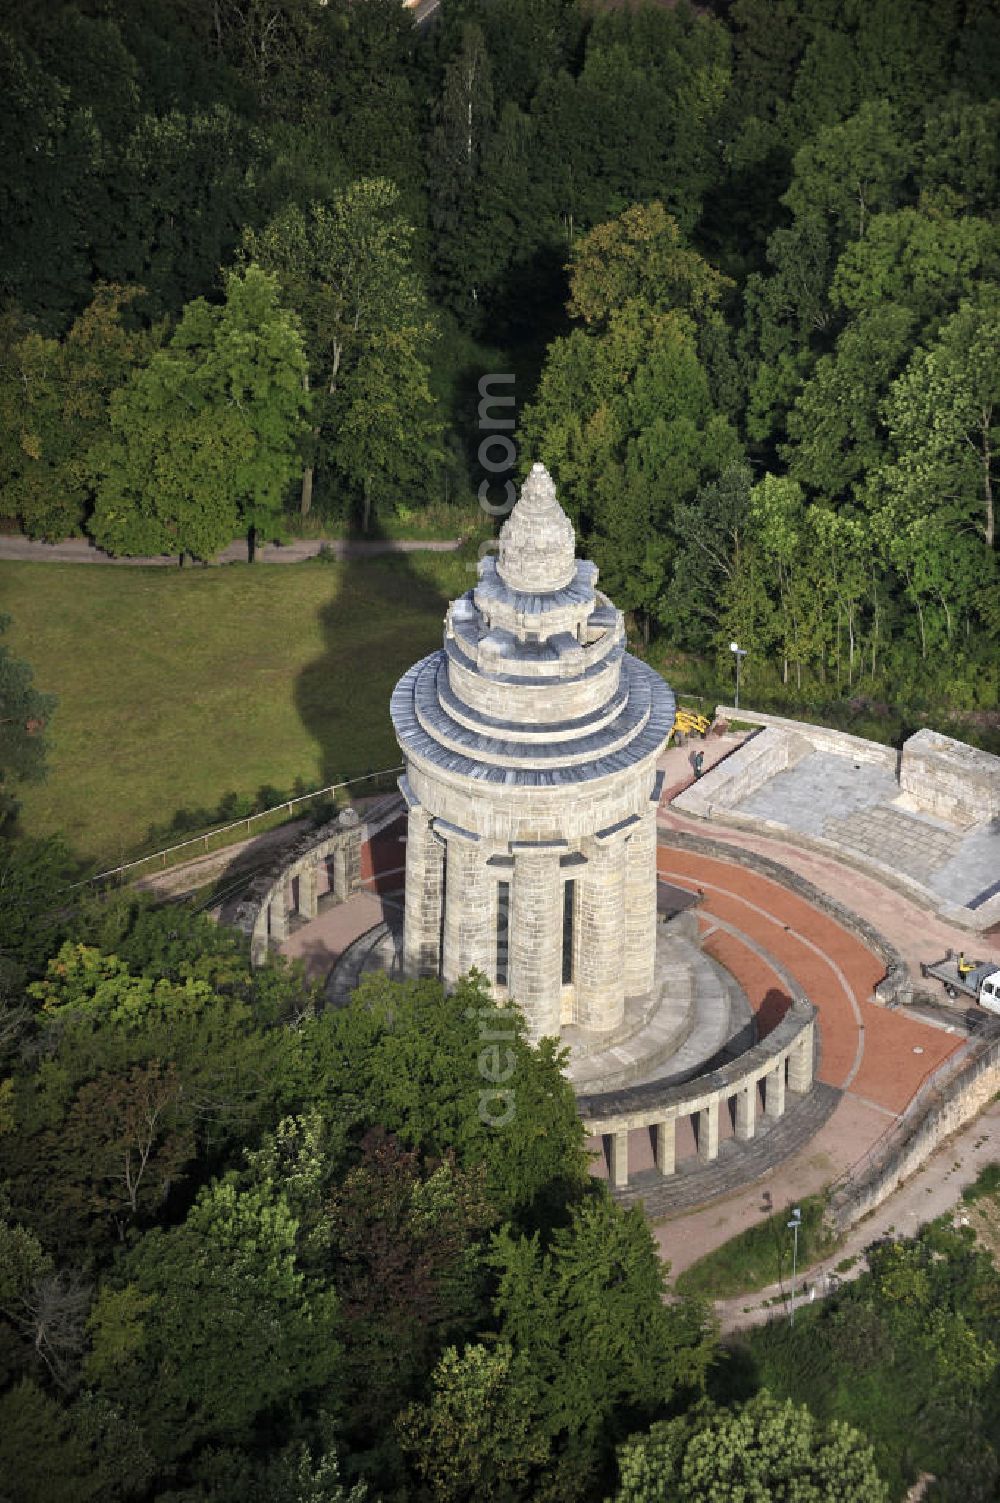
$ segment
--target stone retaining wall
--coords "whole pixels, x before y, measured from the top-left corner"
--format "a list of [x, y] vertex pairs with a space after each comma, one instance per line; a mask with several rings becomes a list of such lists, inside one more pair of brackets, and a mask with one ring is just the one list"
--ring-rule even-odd
[[927, 812], [961, 827], [968, 827], [1000, 816], [1000, 759], [952, 738], [925, 728], [908, 738], [902, 749], [899, 777], [900, 788]]
[[694, 782], [673, 800], [677, 807], [698, 817], [711, 818], [716, 808], [725, 810], [728, 817], [732, 809], [777, 775], [800, 761], [812, 749], [808, 741], [781, 728], [767, 727], [753, 734], [720, 762], [714, 765], [705, 777]]
[[983, 1033], [964, 1050], [956, 1069], [955, 1061], [947, 1061], [913, 1102], [896, 1128], [886, 1138], [876, 1153], [861, 1164], [834, 1191], [826, 1214], [839, 1234], [876, 1209], [899, 1185], [911, 1176], [943, 1141], [974, 1118], [1000, 1090], [1000, 1024], [991, 1022]]
[[715, 711], [715, 720], [741, 720], [796, 736], [806, 741], [811, 750], [837, 755], [884, 768], [895, 774], [900, 756], [894, 748], [826, 727], [761, 712], [717, 704]]

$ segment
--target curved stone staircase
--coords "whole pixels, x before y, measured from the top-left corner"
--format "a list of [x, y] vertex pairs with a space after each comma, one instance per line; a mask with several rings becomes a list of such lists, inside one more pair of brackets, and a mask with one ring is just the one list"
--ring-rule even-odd
[[577, 1094], [594, 1094], [652, 1080], [677, 1084], [709, 1069], [722, 1058], [740, 1052], [754, 1042], [753, 1021], [749, 1002], [733, 979], [701, 951], [695, 939], [664, 924], [657, 932], [656, 986], [651, 996], [636, 1003], [632, 1028], [609, 1041], [577, 1029], [564, 1029], [562, 1037], [572, 1048], [566, 1074]]

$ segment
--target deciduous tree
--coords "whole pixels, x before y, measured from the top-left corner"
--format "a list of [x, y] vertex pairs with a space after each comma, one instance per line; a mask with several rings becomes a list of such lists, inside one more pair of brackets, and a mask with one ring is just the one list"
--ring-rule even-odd
[[[243, 254], [276, 274], [285, 300], [301, 318], [308, 358], [308, 381], [315, 395], [313, 438], [303, 476], [300, 510], [308, 511], [312, 501], [313, 469], [318, 453], [338, 464], [339, 425], [344, 413], [356, 409], [355, 424], [360, 432], [367, 416], [384, 449], [394, 425], [416, 427], [410, 457], [420, 451], [420, 424], [429, 411], [426, 354], [434, 331], [425, 296], [412, 262], [413, 230], [400, 213], [398, 189], [385, 179], [359, 180], [327, 204], [314, 203], [307, 214], [291, 205], [260, 233], [245, 232]], [[394, 420], [387, 421], [385, 381], [378, 374], [396, 360], [404, 373], [403, 401], [396, 401]], [[351, 462], [347, 445], [345, 470], [356, 486], [361, 474], [374, 472], [375, 453], [368, 455], [368, 469]], [[364, 396], [365, 382], [371, 387], [369, 405]]]
[[80, 531], [89, 516], [96, 485], [93, 452], [110, 434], [110, 398], [154, 348], [158, 334], [128, 332], [122, 320], [140, 289], [99, 284], [92, 301], [61, 340], [30, 332], [5, 345], [0, 381], [0, 409], [3, 415], [2, 472], [4, 514], [34, 538], [59, 539]]
[[614, 1413], [622, 1408], [652, 1412], [682, 1393], [699, 1392], [712, 1348], [703, 1310], [693, 1302], [667, 1306], [663, 1299], [665, 1270], [640, 1210], [623, 1211], [602, 1193], [571, 1208], [568, 1222], [556, 1229], [544, 1251], [537, 1238], [514, 1238], [506, 1228], [495, 1236], [492, 1260], [497, 1279], [496, 1311], [523, 1381], [522, 1403], [535, 1417], [537, 1432], [554, 1445], [554, 1464], [563, 1490], [553, 1496], [581, 1496], [600, 1454], [601, 1440]]
[[442, 1503], [474, 1503], [487, 1496], [501, 1503], [526, 1497], [529, 1478], [548, 1459], [549, 1445], [531, 1412], [520, 1402], [519, 1389], [524, 1385], [513, 1372], [514, 1360], [510, 1346], [501, 1342], [495, 1346], [469, 1345], [461, 1351], [449, 1346], [434, 1369], [430, 1399], [402, 1411], [395, 1423], [400, 1442], [419, 1478]]
[[169, 342], [112, 402], [113, 440], [101, 462], [102, 472], [92, 526], [94, 540], [114, 554], [177, 554], [209, 559], [244, 526], [252, 560], [254, 536], [278, 532], [285, 489], [299, 467], [298, 445], [305, 432], [309, 399], [304, 387], [306, 361], [296, 319], [279, 304], [276, 279], [254, 266], [227, 277], [225, 306], [215, 309], [200, 299], [189, 305]]
[[229, 1180], [204, 1190], [179, 1228], [150, 1231], [126, 1261], [123, 1275], [153, 1301], [143, 1319], [144, 1341], [132, 1361], [121, 1368], [117, 1387], [122, 1397], [141, 1393], [151, 1441], [161, 1458], [187, 1454], [199, 1440], [240, 1441], [248, 1437], [258, 1416], [332, 1382], [340, 1367], [340, 1349], [335, 1333], [335, 1301], [332, 1293], [309, 1285], [295, 1263], [296, 1224], [281, 1194], [268, 1185], [241, 1191]]
[[818, 1423], [805, 1406], [777, 1402], [765, 1391], [733, 1411], [706, 1405], [677, 1420], [657, 1422], [646, 1436], [635, 1437], [619, 1449], [620, 1484], [613, 1503], [650, 1503], [668, 1497], [680, 1503], [716, 1503], [720, 1498], [739, 1496], [751, 1503], [794, 1498], [797, 1503], [886, 1503], [890, 1493], [878, 1473], [872, 1448], [863, 1435], [842, 1422]]

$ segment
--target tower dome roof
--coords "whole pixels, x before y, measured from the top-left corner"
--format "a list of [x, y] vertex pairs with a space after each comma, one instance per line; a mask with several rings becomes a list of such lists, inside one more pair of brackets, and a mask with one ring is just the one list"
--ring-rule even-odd
[[478, 584], [450, 604], [446, 619], [444, 647], [413, 666], [398, 683], [390, 704], [397, 737], [410, 769], [420, 764], [482, 793], [490, 784], [502, 789], [570, 789], [589, 780], [616, 777], [639, 765], [648, 771], [669, 737], [674, 717], [674, 693], [653, 669], [627, 654], [623, 615], [596, 587], [598, 572], [593, 562], [576, 559], [573, 525], [557, 503], [553, 482], [542, 464], [535, 464], [501, 533], [499, 558], [489, 554], [478, 562]]
[[552, 479], [544, 465], [535, 462], [523, 486], [519, 499], [500, 532], [498, 572], [502, 580], [514, 591], [530, 594], [544, 594], [561, 590], [576, 576], [575, 537], [573, 525], [559, 504]]

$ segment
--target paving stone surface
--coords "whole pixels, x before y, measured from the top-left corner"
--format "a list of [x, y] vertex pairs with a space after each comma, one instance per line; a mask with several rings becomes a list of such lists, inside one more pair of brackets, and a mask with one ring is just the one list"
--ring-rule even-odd
[[739, 813], [774, 822], [802, 835], [825, 838], [889, 866], [958, 905], [971, 903], [985, 894], [1000, 880], [1000, 820], [994, 819], [965, 830], [925, 812], [908, 806], [894, 775], [887, 769], [828, 752], [815, 751], [775, 776], [735, 806]]
[[993, 820], [968, 832], [960, 846], [932, 875], [928, 884], [933, 890], [951, 899], [974, 907], [1000, 889], [1000, 820]]
[[938, 870], [955, 856], [962, 842], [955, 831], [939, 822], [884, 805], [857, 811], [843, 818], [827, 818], [822, 831], [826, 836], [875, 859], [885, 861], [927, 885]]
[[806, 834], [823, 837], [825, 823], [831, 818], [840, 819], [894, 800], [900, 792], [895, 777], [888, 771], [869, 764], [858, 764], [849, 758], [821, 752], [813, 752], [791, 767], [775, 776], [736, 806], [739, 812], [778, 822]]

